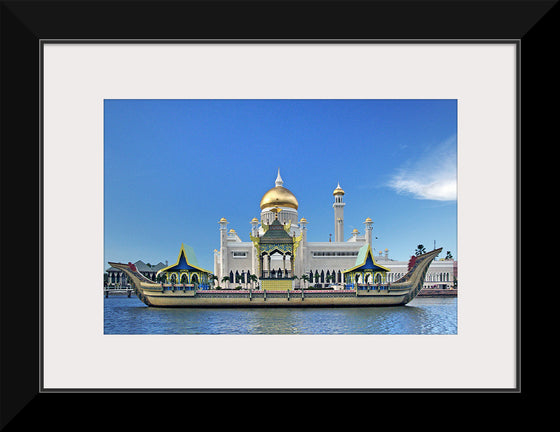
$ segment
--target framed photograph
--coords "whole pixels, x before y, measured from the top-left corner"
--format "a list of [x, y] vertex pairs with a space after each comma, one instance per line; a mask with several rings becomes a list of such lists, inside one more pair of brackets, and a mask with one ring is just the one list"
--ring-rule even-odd
[[[3, 109], [4, 146], [20, 153], [3, 161], [29, 161], [30, 152], [39, 156], [31, 163], [9, 164], [10, 182], [4, 184], [6, 238], [10, 240], [2, 291], [2, 359], [3, 423], [29, 421], [24, 408], [47, 393], [152, 392], [472, 392], [521, 393], [521, 252], [520, 248], [521, 94], [523, 90], [523, 123], [547, 116], [539, 110], [538, 96], [553, 78], [549, 58], [538, 55], [537, 48], [547, 47], [557, 18], [555, 2], [452, 2], [446, 3], [394, 2], [339, 4], [334, 2], [221, 4], [173, 3], [3, 3]], [[183, 249], [186, 264], [228, 277], [229, 273], [206, 248], [220, 245], [220, 219], [239, 206], [245, 219], [237, 230], [248, 238], [251, 219], [263, 208], [260, 189], [301, 184], [298, 206], [282, 201], [286, 219], [293, 209], [313, 214], [323, 237], [310, 239], [318, 244], [342, 241], [364, 230], [363, 220], [354, 220], [337, 232], [336, 188], [345, 189], [344, 175], [359, 197], [350, 205], [391, 218], [396, 205], [381, 192], [392, 182], [393, 194], [447, 205], [414, 208], [416, 220], [443, 226], [439, 216], [453, 208], [453, 229], [444, 242], [457, 263], [458, 296], [454, 299], [451, 323], [438, 328], [434, 316], [421, 324], [424, 329], [387, 332], [336, 331], [291, 333], [187, 331], [129, 331], [118, 320], [107, 326], [106, 298], [103, 279], [109, 261], [168, 260], [156, 273], [180, 264]], [[389, 269], [391, 249], [363, 237], [369, 252], [377, 269]], [[37, 278], [23, 277], [22, 262], [30, 264], [29, 244], [38, 244]], [[190, 128], [181, 147], [165, 143], [170, 128]], [[528, 122], [522, 133], [536, 140], [544, 129]], [[454, 152], [451, 175], [439, 160], [450, 147]], [[106, 234], [124, 233], [110, 253]], [[34, 222], [21, 229], [21, 212], [34, 214]], [[141, 211], [145, 230], [126, 219]], [[328, 201], [314, 200], [315, 188], [327, 189]], [[430, 237], [410, 244], [436, 249]], [[433, 276], [433, 283], [452, 282], [449, 276]], [[205, 121], [204, 139], [192, 132]], [[270, 21], [249, 20], [247, 10]], [[402, 134], [401, 141], [385, 135], [389, 130]], [[364, 274], [348, 281], [368, 284]], [[279, 271], [294, 273], [295, 261]], [[162, 246], [158, 255], [148, 255], [155, 244]], [[27, 179], [26, 189], [10, 179]], [[160, 24], [140, 27], [142, 19]], [[37, 199], [29, 199], [28, 190], [37, 191]], [[191, 245], [200, 262], [191, 261]], [[394, 159], [381, 157], [392, 148]], [[240, 244], [237, 260], [245, 258]], [[21, 370], [16, 380], [9, 370]], [[153, 365], [166, 365], [153, 374]], [[86, 14], [91, 21], [77, 23]]]

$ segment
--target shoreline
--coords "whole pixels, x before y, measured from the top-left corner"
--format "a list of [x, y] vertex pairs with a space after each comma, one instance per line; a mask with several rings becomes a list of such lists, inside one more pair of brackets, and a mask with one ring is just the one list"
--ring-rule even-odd
[[419, 291], [419, 292], [416, 297], [457, 297], [457, 289], [427, 289], [427, 288]]

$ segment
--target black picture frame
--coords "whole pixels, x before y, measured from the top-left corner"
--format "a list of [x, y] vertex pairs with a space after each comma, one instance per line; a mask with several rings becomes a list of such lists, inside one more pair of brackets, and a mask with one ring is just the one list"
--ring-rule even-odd
[[[492, 392], [523, 393], [521, 382], [521, 160], [529, 162], [520, 142], [532, 143], [547, 142], [549, 136], [554, 136], [554, 112], [543, 107], [542, 98], [554, 98], [559, 94], [554, 65], [558, 19], [558, 1], [414, 1], [394, 0], [345, 2], [329, 1], [304, 1], [295, 3], [278, 1], [245, 2], [225, 1], [189, 2], [1, 1], [2, 129], [2, 218], [1, 347], [1, 427], [11, 426], [19, 429], [33, 424], [34, 415], [46, 402], [47, 395], [42, 391], [41, 370], [42, 205], [41, 98], [41, 49], [43, 41], [98, 41], [102, 40], [149, 41], [203, 39], [209, 41], [254, 41], [269, 43], [280, 40], [325, 42], [370, 41], [381, 40], [394, 42], [469, 41], [476, 43], [515, 41], [518, 47], [518, 89], [523, 99], [518, 98], [517, 203], [517, 267], [518, 301], [517, 386], [514, 390], [500, 389], [456, 389], [455, 392]], [[405, 390], [400, 392], [447, 393], [444, 389]], [[197, 392], [227, 392], [201, 389]], [[89, 408], [82, 407], [80, 413], [89, 413]], [[119, 391], [106, 390], [96, 393], [115, 393]], [[234, 390], [245, 394], [252, 390]], [[143, 390], [124, 390], [135, 393]]]

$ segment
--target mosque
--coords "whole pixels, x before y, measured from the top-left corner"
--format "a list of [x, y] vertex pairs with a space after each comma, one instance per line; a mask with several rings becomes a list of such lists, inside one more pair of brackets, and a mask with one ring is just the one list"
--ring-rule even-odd
[[[228, 222], [226, 218], [219, 219], [220, 248], [214, 250], [214, 272], [202, 269], [198, 265], [194, 251], [189, 245], [182, 245], [176, 264], [169, 265], [161, 263], [154, 266], [138, 260], [135, 264], [139, 272], [153, 281], [160, 280], [167, 283], [193, 283], [200, 289], [208, 289], [216, 285], [222, 288], [250, 287], [271, 290], [286, 290], [312, 287], [342, 289], [364, 284], [393, 283], [408, 272], [409, 261], [398, 261], [389, 258], [387, 248], [375, 258], [372, 251], [373, 220], [368, 216], [363, 222], [366, 231], [362, 236], [357, 229], [353, 230], [349, 239], [344, 241], [344, 192], [339, 183], [333, 191], [334, 241], [322, 242], [307, 242], [308, 220], [298, 217], [298, 201], [292, 192], [286, 188], [278, 170], [275, 185], [264, 194], [260, 202], [260, 221], [254, 217], [250, 222], [251, 228], [248, 241], [244, 241], [232, 227], [228, 232]], [[457, 276], [457, 261], [450, 259], [441, 259], [431, 263], [424, 282], [424, 287], [441, 288], [452, 288]], [[126, 284], [127, 279], [122, 270], [111, 267], [106, 272], [108, 285]]]
[[[388, 259], [388, 250], [375, 259], [372, 252], [372, 242], [373, 220], [368, 216], [363, 222], [366, 232], [362, 235], [355, 228], [348, 240], [344, 240], [344, 192], [339, 183], [333, 191], [334, 231], [334, 241], [324, 242], [307, 242], [307, 219], [298, 217], [298, 201], [292, 192], [286, 188], [278, 170], [275, 185], [264, 194], [260, 202], [260, 221], [254, 217], [251, 221], [251, 231], [248, 241], [243, 241], [234, 228], [228, 229], [228, 221], [224, 217], [219, 220], [220, 248], [214, 250], [214, 274], [223, 288], [232, 288], [238, 286], [248, 286], [258, 278], [262, 289], [279, 290], [306, 288], [310, 286], [343, 288], [352, 283], [388, 283], [396, 280], [407, 272], [408, 261], [397, 261]], [[435, 270], [437, 276], [428, 272], [425, 287], [433, 279], [433, 283], [451, 285], [454, 274], [452, 262], [447, 262], [444, 269]]]

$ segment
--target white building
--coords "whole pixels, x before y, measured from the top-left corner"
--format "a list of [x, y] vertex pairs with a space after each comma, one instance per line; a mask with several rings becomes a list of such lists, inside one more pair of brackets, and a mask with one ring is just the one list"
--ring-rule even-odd
[[[373, 220], [368, 217], [364, 220], [365, 232], [362, 236], [355, 228], [349, 239], [344, 242], [344, 191], [339, 185], [333, 190], [334, 229], [335, 237], [333, 242], [307, 242], [308, 221], [304, 218], [298, 219], [298, 202], [293, 193], [283, 186], [283, 181], [278, 170], [275, 186], [264, 194], [260, 203], [261, 212], [260, 221], [255, 218], [251, 221], [251, 235], [249, 241], [244, 241], [232, 227], [228, 232], [228, 220], [222, 217], [219, 222], [220, 236], [220, 249], [214, 251], [214, 273], [218, 278], [218, 283], [225, 288], [249, 285], [250, 281], [249, 275], [254, 275], [261, 279], [283, 279], [294, 288], [306, 287], [315, 284], [321, 287], [344, 283], [343, 271], [356, 265], [356, 259], [362, 247], [372, 246]], [[431, 263], [424, 286], [452, 287], [456, 269], [455, 260], [441, 260]], [[379, 264], [391, 270], [387, 275], [387, 282], [393, 282], [407, 272], [408, 261], [397, 261], [389, 258], [387, 249], [374, 259]], [[280, 242], [288, 247], [271, 247], [264, 251], [258, 248], [258, 241], [262, 241], [267, 230], [267, 236], [276, 235]], [[302, 281], [302, 275], [307, 275], [309, 282]], [[230, 281], [223, 281], [223, 277], [228, 277]], [[283, 226], [281, 230], [277, 221]]]

